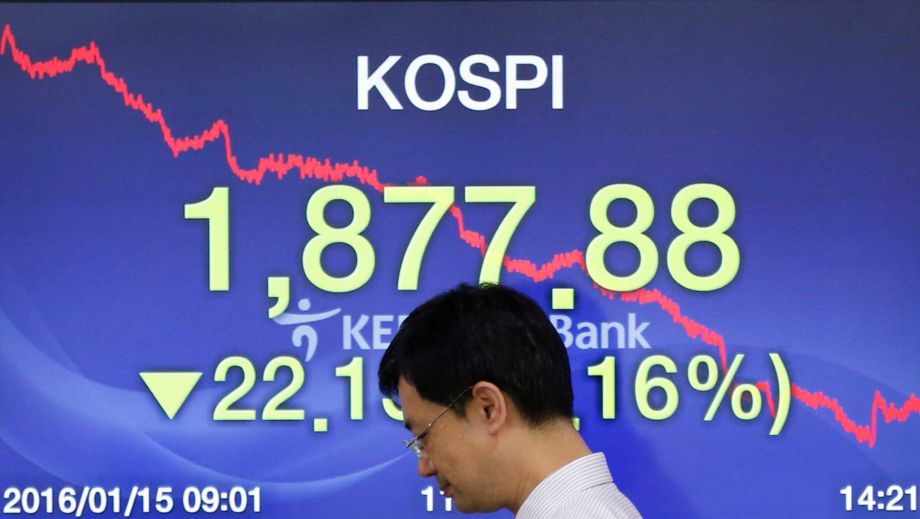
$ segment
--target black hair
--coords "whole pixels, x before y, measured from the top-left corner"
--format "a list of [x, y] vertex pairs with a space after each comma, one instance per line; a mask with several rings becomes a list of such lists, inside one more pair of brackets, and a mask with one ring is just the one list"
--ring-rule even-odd
[[[573, 416], [573, 392], [568, 354], [557, 332], [540, 306], [527, 296], [504, 286], [489, 284], [474, 286], [462, 285], [439, 295], [419, 306], [406, 319], [381, 359], [378, 374], [380, 392], [392, 398], [396, 396], [400, 377], [412, 384], [422, 398], [446, 406], [466, 389], [480, 381], [491, 382], [509, 395], [525, 420], [532, 425], [539, 425], [553, 418]], [[471, 396], [469, 392], [461, 397], [453, 408], [461, 417]]]

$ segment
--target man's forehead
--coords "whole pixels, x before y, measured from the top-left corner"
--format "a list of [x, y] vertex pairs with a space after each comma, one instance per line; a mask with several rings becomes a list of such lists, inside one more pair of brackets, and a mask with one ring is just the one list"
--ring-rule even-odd
[[397, 388], [398, 396], [398, 404], [402, 410], [403, 416], [404, 426], [411, 431], [415, 424], [412, 415], [417, 411], [417, 407], [423, 400], [413, 385], [404, 378], [400, 377]]
[[419, 399], [420, 396], [414, 386], [404, 378], [400, 377], [397, 387], [398, 400], [401, 406], [408, 400], [411, 404], [415, 399]]

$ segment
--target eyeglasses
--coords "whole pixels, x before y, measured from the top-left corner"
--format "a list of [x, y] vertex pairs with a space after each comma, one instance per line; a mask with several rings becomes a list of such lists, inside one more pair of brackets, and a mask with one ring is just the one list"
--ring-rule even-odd
[[427, 434], [435, 422], [451, 409], [467, 392], [471, 390], [474, 386], [471, 386], [467, 388], [448, 404], [448, 406], [431, 421], [427, 425], [422, 432], [410, 440], [404, 440], [406, 447], [413, 451], [420, 459], [422, 457], [423, 441], [424, 436]]

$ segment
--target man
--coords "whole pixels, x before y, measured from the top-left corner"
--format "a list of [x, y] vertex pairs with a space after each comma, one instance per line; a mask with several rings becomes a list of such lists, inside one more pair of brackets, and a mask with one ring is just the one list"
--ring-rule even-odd
[[406, 428], [416, 437], [406, 443], [419, 457], [419, 473], [424, 477], [436, 477], [440, 488], [462, 512], [479, 512], [508, 508], [520, 519], [545, 518], [635, 518], [641, 515], [612, 481], [603, 453], [593, 454], [573, 426], [573, 394], [569, 361], [564, 345], [543, 310], [531, 298], [499, 285], [460, 286], [419, 306], [406, 319], [383, 356], [378, 372], [380, 392], [400, 400]]

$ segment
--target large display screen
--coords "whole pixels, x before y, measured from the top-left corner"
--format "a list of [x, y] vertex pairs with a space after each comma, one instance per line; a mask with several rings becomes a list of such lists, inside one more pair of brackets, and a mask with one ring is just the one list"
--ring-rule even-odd
[[918, 254], [920, 250], [920, 5], [911, 2], [829, 3], [453, 3], [222, 5], [3, 5], [0, 12], [0, 488], [4, 514], [67, 517], [193, 516], [330, 517], [453, 517], [461, 514], [430, 479], [420, 478], [398, 407], [377, 391], [377, 364], [405, 316], [420, 303], [461, 283], [498, 282], [527, 293], [545, 309], [568, 349], [575, 392], [575, 424], [592, 450], [605, 453], [615, 482], [646, 517], [821, 517], [917, 511], [920, 457]]

